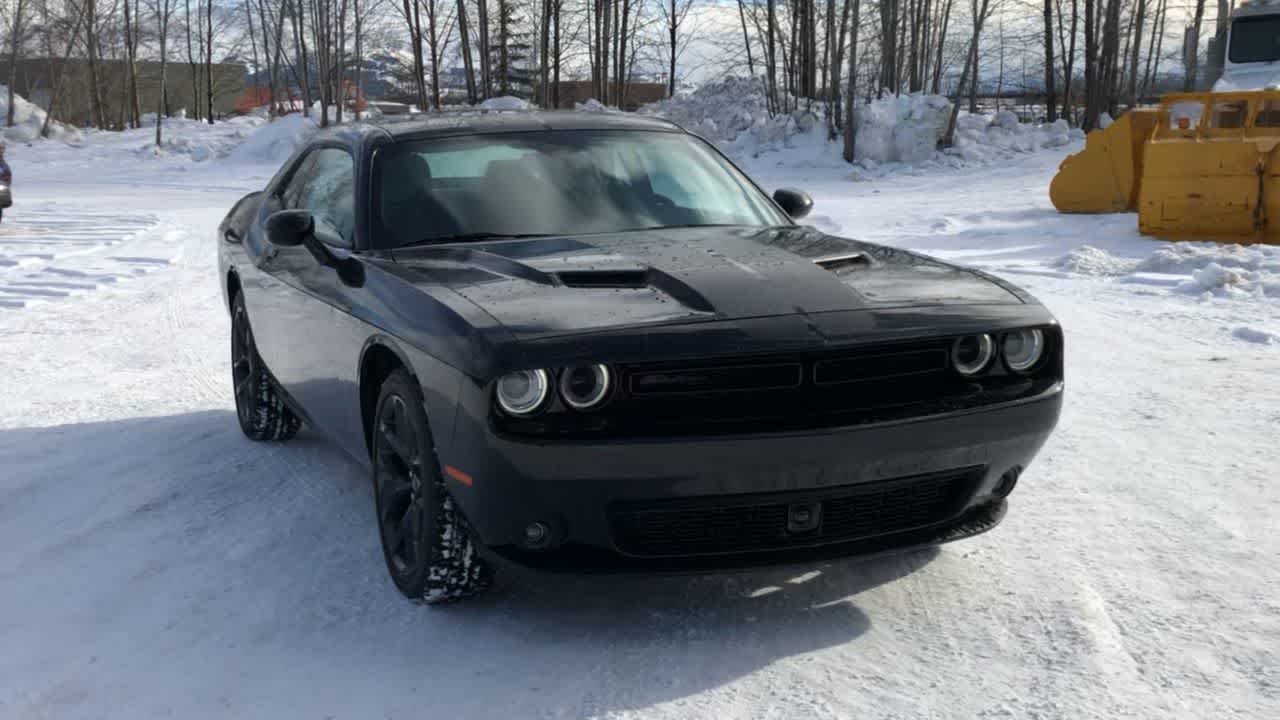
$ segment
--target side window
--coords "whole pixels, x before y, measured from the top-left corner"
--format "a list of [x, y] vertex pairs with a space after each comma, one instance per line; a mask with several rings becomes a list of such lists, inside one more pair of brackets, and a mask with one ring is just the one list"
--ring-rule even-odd
[[310, 210], [318, 223], [325, 223], [330, 230], [340, 236], [346, 246], [351, 246], [354, 238], [354, 162], [350, 154], [339, 148], [321, 148], [313, 153], [310, 176], [301, 192], [299, 207]]
[[301, 208], [301, 198], [307, 181], [310, 177], [312, 168], [317, 153], [310, 153], [301, 161], [281, 192], [280, 197], [285, 208], [296, 209]]

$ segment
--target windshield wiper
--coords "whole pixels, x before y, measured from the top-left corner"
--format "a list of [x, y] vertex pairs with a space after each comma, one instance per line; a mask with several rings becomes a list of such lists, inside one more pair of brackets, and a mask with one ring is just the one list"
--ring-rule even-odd
[[461, 233], [450, 235], [429, 237], [399, 245], [398, 248], [458, 242], [477, 241], [495, 239], [520, 239], [552, 236], [547, 233], [526, 233], [518, 234], [487, 232], [472, 232], [470, 233]]

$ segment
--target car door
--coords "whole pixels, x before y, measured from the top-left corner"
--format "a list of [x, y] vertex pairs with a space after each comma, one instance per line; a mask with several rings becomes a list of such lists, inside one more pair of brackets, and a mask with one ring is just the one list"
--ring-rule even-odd
[[[259, 342], [260, 352], [279, 383], [299, 405], [316, 428], [330, 435], [340, 430], [340, 418], [359, 409], [349, 407], [341, 385], [347, 379], [340, 359], [359, 350], [346, 347], [350, 339], [340, 331], [339, 313], [350, 307], [352, 287], [346, 286], [333, 268], [321, 264], [308, 248], [301, 246], [287, 247], [273, 246], [272, 255], [261, 267], [270, 278], [262, 330], [255, 330], [255, 336], [266, 335]], [[315, 221], [315, 237], [336, 252], [345, 253], [353, 250], [355, 185], [353, 157], [343, 146], [321, 146], [311, 150], [275, 197], [273, 210], [290, 209], [309, 210]]]

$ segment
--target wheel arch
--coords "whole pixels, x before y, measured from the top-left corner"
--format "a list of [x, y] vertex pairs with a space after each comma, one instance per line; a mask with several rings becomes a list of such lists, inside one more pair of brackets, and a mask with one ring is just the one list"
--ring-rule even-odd
[[224, 288], [227, 305], [229, 312], [233, 305], [235, 296], [243, 291], [237, 271], [232, 267], [227, 270]]
[[360, 410], [363, 434], [366, 450], [372, 458], [372, 441], [373, 419], [382, 384], [395, 369], [403, 369], [418, 386], [422, 390], [422, 386], [412, 364], [405, 353], [393, 339], [381, 334], [369, 337], [362, 348], [358, 368], [358, 381]]

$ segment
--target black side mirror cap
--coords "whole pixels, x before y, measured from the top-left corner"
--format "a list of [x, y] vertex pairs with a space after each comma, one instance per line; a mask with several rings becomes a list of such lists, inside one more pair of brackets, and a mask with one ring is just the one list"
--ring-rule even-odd
[[272, 244], [284, 247], [293, 247], [301, 245], [314, 233], [315, 227], [314, 217], [308, 210], [287, 209], [275, 212], [268, 217], [265, 224], [267, 238]]
[[790, 188], [780, 188], [774, 192], [773, 197], [776, 203], [793, 219], [800, 219], [807, 215], [813, 207], [813, 201], [809, 195], [801, 190]]

